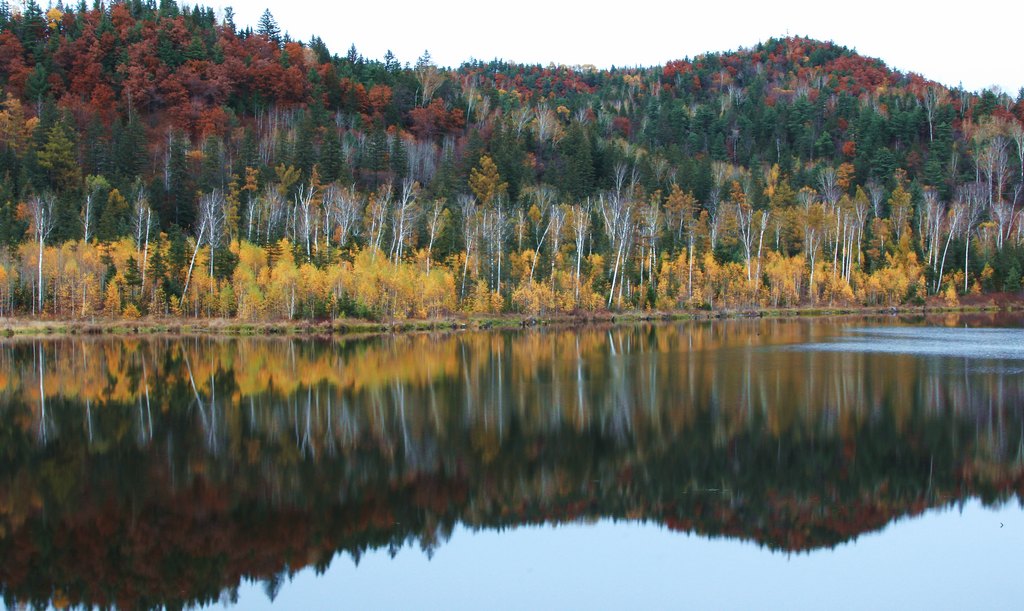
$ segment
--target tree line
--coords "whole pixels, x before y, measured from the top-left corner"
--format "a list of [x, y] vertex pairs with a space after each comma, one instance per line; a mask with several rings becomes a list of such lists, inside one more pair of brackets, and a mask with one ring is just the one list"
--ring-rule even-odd
[[431, 317], [462, 311], [543, 313], [606, 309], [657, 309], [918, 303], [937, 296], [951, 305], [968, 293], [1019, 290], [1024, 261], [1021, 197], [1024, 180], [1024, 100], [993, 89], [974, 94], [894, 71], [838, 45], [799, 38], [774, 39], [750, 49], [669, 62], [662, 67], [615, 69], [470, 61], [455, 69], [437, 67], [427, 51], [413, 64], [363, 58], [355, 48], [337, 56], [317, 36], [307, 43], [291, 40], [266, 11], [255, 30], [236, 26], [232, 11], [139, 1], [42, 9], [32, 0], [20, 11], [0, 0], [0, 315], [34, 314], [58, 317], [217, 316], [252, 320], [349, 316], [382, 318]]

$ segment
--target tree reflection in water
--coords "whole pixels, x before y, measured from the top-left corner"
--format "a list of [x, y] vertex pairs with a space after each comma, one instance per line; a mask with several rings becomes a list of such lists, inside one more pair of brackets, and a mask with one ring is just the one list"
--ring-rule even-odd
[[516, 332], [405, 335], [364, 340], [191, 338], [10, 340], [0, 344], [0, 575], [6, 602], [170, 607], [215, 600], [245, 577], [264, 580], [271, 591], [284, 574], [309, 565], [325, 569], [335, 554], [418, 543], [428, 554], [460, 523], [476, 529], [608, 518], [652, 521], [680, 531], [753, 540], [772, 549], [800, 551], [835, 545], [906, 515], [979, 496], [986, 504], [1024, 495], [1024, 376], [1006, 374], [1020, 362], [878, 352], [805, 349], [844, 335], [843, 328], [828, 322], [761, 320]]

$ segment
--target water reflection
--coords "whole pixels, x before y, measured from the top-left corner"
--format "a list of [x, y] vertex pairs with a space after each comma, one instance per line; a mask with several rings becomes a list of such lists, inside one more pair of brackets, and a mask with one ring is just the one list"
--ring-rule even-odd
[[[24, 340], [0, 343], [0, 577], [7, 602], [114, 604], [131, 607], [211, 601], [246, 577], [263, 579], [272, 592], [284, 573], [306, 566], [325, 568], [339, 550], [353, 555], [414, 542], [430, 553], [460, 524], [477, 529], [614, 517], [649, 520], [677, 530], [747, 539], [775, 549], [797, 551], [835, 545], [905, 515], [977, 496], [987, 503], [1024, 495], [1024, 376], [1006, 374], [1022, 362], [1005, 356], [1020, 345], [1013, 333], [995, 341], [988, 330], [957, 329], [965, 346], [984, 341], [1000, 358], [965, 358], [963, 351], [832, 350], [866, 335], [826, 322], [756, 320], [672, 325], [387, 337], [363, 341], [193, 338]], [[870, 335], [875, 348], [927, 331], [912, 329]]]

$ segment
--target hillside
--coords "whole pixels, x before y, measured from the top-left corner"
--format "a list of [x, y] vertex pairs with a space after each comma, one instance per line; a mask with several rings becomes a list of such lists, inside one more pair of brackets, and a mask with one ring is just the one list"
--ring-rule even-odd
[[458, 311], [546, 311], [606, 308], [682, 308], [830, 303], [899, 304], [940, 293], [952, 304], [965, 292], [1019, 290], [1024, 258], [1020, 194], [1024, 178], [1024, 99], [989, 91], [973, 94], [897, 72], [836, 44], [800, 38], [775, 39], [739, 52], [705, 55], [648, 69], [611, 70], [473, 62], [452, 70], [437, 68], [426, 53], [415, 66], [331, 52], [318, 37], [305, 44], [285, 38], [268, 12], [254, 29], [214, 18], [213, 9], [139, 1], [44, 11], [32, 0], [21, 13], [0, 0], [0, 238], [0, 315], [41, 312], [56, 317], [159, 314], [284, 318], [350, 314], [375, 317], [420, 317]]

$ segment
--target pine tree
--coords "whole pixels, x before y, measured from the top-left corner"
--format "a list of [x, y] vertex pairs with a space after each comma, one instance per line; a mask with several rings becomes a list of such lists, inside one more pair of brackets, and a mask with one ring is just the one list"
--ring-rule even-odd
[[320, 154], [320, 162], [319, 167], [322, 180], [326, 185], [342, 178], [344, 169], [344, 155], [341, 141], [336, 129], [329, 127], [326, 131], [321, 147]]
[[97, 237], [104, 241], [112, 241], [128, 233], [128, 218], [131, 211], [127, 200], [117, 189], [113, 189], [108, 195], [106, 204], [100, 217], [97, 227]]
[[257, 29], [258, 34], [279, 45], [281, 41], [281, 34], [280, 29], [269, 8], [264, 10], [258, 22]]

